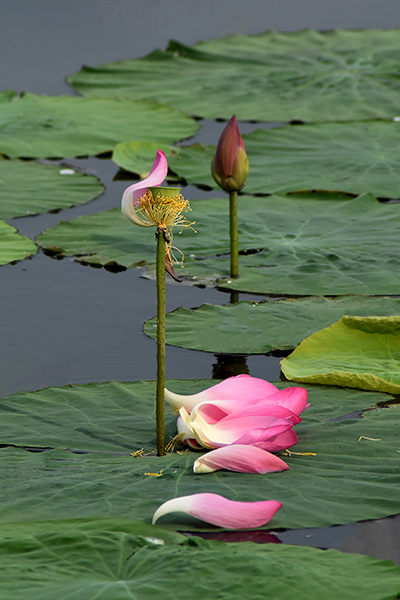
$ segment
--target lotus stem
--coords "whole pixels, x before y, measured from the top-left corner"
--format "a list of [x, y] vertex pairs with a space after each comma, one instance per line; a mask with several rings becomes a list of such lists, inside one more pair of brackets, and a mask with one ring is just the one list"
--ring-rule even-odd
[[165, 376], [165, 326], [166, 304], [165, 275], [165, 233], [163, 229], [159, 227], [156, 232], [157, 244], [156, 284], [157, 288], [157, 374], [156, 397], [156, 423], [157, 445], [157, 455], [162, 456], [166, 455], [165, 446], [164, 398]]
[[229, 191], [229, 201], [230, 223], [230, 278], [239, 278], [238, 250], [238, 226], [237, 203], [237, 191]]

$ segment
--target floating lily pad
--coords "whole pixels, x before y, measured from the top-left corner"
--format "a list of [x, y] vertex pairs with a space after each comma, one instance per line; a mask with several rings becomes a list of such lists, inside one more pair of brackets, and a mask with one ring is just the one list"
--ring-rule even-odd
[[[319, 297], [285, 300], [266, 300], [260, 303], [245, 301], [230, 305], [220, 306], [205, 304], [196, 309], [180, 308], [166, 315], [166, 343], [176, 346], [215, 353], [263, 354], [275, 350], [286, 350], [295, 348], [300, 342], [316, 331], [333, 323], [343, 315], [387, 315], [400, 314], [400, 298], [347, 296], [331, 299]], [[157, 320], [154, 318], [144, 323], [144, 332], [155, 340], [157, 333]]]
[[167, 156], [171, 157], [175, 151], [173, 147], [167, 144], [160, 144], [156, 142], [124, 142], [119, 144], [114, 148], [112, 156], [113, 161], [119, 166], [125, 170], [133, 172], [139, 175], [143, 179], [149, 175], [150, 168], [153, 163], [158, 149], [162, 150]]
[[[229, 280], [229, 234], [228, 199], [218, 199], [191, 201], [190, 221], [195, 221], [196, 234], [190, 229], [175, 232], [173, 244], [184, 253], [184, 269], [177, 268], [178, 275], [184, 275], [196, 283], [200, 282], [240, 291], [268, 294], [303, 295], [333, 295], [354, 294], [371, 295], [400, 294], [400, 260], [392, 249], [397, 247], [400, 222], [400, 203], [381, 204], [369, 193], [353, 199], [333, 194], [302, 194], [297, 195], [256, 198], [243, 196], [239, 198], [239, 280]], [[65, 255], [80, 256], [79, 260], [95, 264], [117, 263], [126, 267], [147, 265], [154, 269], [155, 247], [153, 230], [136, 227], [123, 217], [118, 209], [77, 219], [48, 230], [38, 237], [39, 244], [46, 249], [56, 248]]]
[[270, 597], [288, 600], [293, 599], [293, 581], [297, 600], [308, 600], [315, 598], [357, 600], [361, 597], [371, 600], [384, 600], [396, 597], [399, 589], [400, 568], [391, 562], [363, 556], [344, 554], [334, 550], [324, 551], [312, 548], [272, 544], [234, 543], [226, 544], [194, 537], [183, 541], [183, 535], [174, 542], [162, 543], [168, 532], [159, 527], [151, 527], [132, 521], [101, 520], [90, 522], [76, 522], [29, 524], [25, 529], [17, 526], [5, 529], [0, 538], [0, 553], [2, 564], [0, 579], [2, 590], [9, 600], [40, 600], [72, 597], [78, 600], [151, 600], [157, 596], [182, 600], [188, 597], [188, 589], [192, 600], [210, 600], [214, 598], [240, 600], [244, 597], [254, 600], [264, 597], [267, 589]]
[[38, 249], [35, 243], [30, 239], [17, 233], [17, 229], [0, 220], [0, 265], [2, 265], [23, 259], [36, 253]]
[[0, 160], [0, 218], [7, 219], [47, 212], [51, 210], [64, 209], [76, 205], [86, 203], [101, 194], [104, 188], [96, 177], [85, 175], [76, 170], [60, 166], [47, 165], [34, 162], [23, 162], [16, 160]]
[[[314, 190], [331, 190], [353, 194], [372, 193], [378, 197], [398, 198], [400, 194], [400, 160], [398, 150], [400, 135], [400, 123], [392, 121], [369, 121], [352, 123], [326, 123], [280, 127], [269, 130], [258, 130], [243, 136], [249, 160], [250, 170], [245, 189], [246, 193], [279, 194], [295, 191]], [[218, 189], [211, 175], [210, 164], [216, 150], [215, 146], [194, 145], [172, 149], [169, 161], [170, 168], [189, 183], [206, 185]], [[135, 163], [133, 148], [131, 148], [132, 167]], [[127, 167], [127, 160], [122, 166]]]
[[160, 143], [170, 143], [194, 135], [199, 125], [192, 119], [178, 111], [153, 101], [132, 101], [119, 98], [82, 98], [66, 96], [37, 96], [28, 92], [0, 105], [1, 137], [0, 144], [0, 152], [10, 157], [72, 157], [78, 155], [92, 155], [111, 150], [121, 141], [156, 141]]
[[226, 38], [199, 43], [191, 48], [172, 40], [166, 52], [158, 50], [139, 60], [128, 60], [91, 67], [83, 67], [81, 71], [68, 77], [68, 82], [85, 95], [108, 96], [122, 96], [135, 99], [154, 99], [196, 115], [211, 118], [229, 118], [234, 114], [241, 120], [287, 121], [297, 119], [308, 121], [351, 120], [398, 116], [400, 101], [400, 84], [396, 76], [400, 59], [399, 30], [332, 31], [321, 33], [311, 30], [289, 33], [278, 33], [271, 31], [255, 36], [236, 35]]
[[338, 322], [306, 338], [294, 352], [281, 362], [283, 374], [290, 380], [343, 386], [400, 394], [400, 316], [376, 317], [343, 316]]
[[[303, 422], [295, 427], [300, 442], [291, 450], [312, 455], [293, 454], [283, 458], [291, 466], [289, 471], [267, 475], [241, 474], [221, 471], [210, 475], [193, 475], [192, 466], [199, 453], [169, 454], [162, 458], [149, 453], [155, 450], [155, 382], [137, 382], [129, 384], [105, 383], [44, 389], [38, 392], [19, 394], [0, 400], [2, 420], [0, 475], [2, 483], [0, 506], [3, 523], [66, 518], [123, 517], [148, 521], [160, 504], [172, 497], [207, 491], [220, 494], [230, 499], [246, 501], [273, 499], [284, 503], [269, 526], [289, 528], [315, 527], [385, 517], [399, 512], [400, 482], [398, 433], [400, 416], [400, 405], [368, 410], [361, 419], [348, 417], [336, 423], [333, 419], [372, 407], [391, 397], [383, 394], [318, 386], [309, 387], [310, 408], [303, 413]], [[178, 393], [193, 393], [214, 385], [215, 381], [168, 381], [168, 388]], [[176, 435], [176, 415], [166, 414], [167, 440]], [[31, 450], [49, 448], [41, 452]], [[288, 387], [279, 382], [277, 387]]]

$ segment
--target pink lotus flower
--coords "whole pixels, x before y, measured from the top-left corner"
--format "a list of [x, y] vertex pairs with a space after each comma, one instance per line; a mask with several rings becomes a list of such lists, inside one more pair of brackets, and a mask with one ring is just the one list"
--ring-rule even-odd
[[235, 114], [230, 120], [221, 134], [211, 166], [211, 172], [214, 179], [219, 186], [224, 190], [228, 192], [237, 191], [243, 188], [245, 184], [249, 170], [249, 164], [245, 149], [244, 143], [238, 127]]
[[144, 227], [154, 226], [155, 223], [142, 219], [137, 211], [138, 203], [139, 199], [147, 192], [149, 187], [158, 187], [163, 183], [168, 171], [167, 159], [164, 153], [160, 150], [158, 150], [151, 171], [147, 178], [128, 187], [125, 191], [122, 198], [121, 210], [123, 215], [134, 224]]
[[[304, 388], [294, 387], [279, 390], [269, 382], [246, 375], [240, 375], [228, 379], [200, 393], [187, 396], [179, 395], [165, 390], [165, 398], [175, 408], [179, 408], [178, 431], [181, 441], [194, 449], [205, 448], [209, 450], [220, 448], [234, 447], [218, 454], [218, 467], [246, 472], [259, 472], [259, 460], [263, 460], [266, 466], [268, 454], [289, 448], [298, 442], [293, 426], [301, 421], [299, 414], [310, 405], [307, 402], [307, 392]], [[265, 454], [259, 454], [238, 450], [236, 463], [232, 458], [238, 446], [251, 446]], [[211, 468], [212, 458], [206, 459], [211, 453], [200, 458], [195, 466], [208, 464]], [[280, 466], [286, 464], [278, 458]]]
[[219, 527], [230, 529], [239, 529], [256, 528], [265, 525], [283, 505], [277, 501], [240, 502], [231, 501], [221, 496], [211, 493], [201, 493], [182, 497], [178, 497], [170, 500], [161, 505], [154, 514], [153, 519], [153, 525], [161, 517], [170, 513], [181, 512], [188, 514], [196, 518]]
[[262, 474], [288, 470], [288, 465], [278, 457], [255, 446], [247, 445], [234, 445], [219, 448], [206, 453], [196, 460], [193, 466], [194, 473], [210, 473], [222, 469], [226, 469], [237, 472], [254, 473]]

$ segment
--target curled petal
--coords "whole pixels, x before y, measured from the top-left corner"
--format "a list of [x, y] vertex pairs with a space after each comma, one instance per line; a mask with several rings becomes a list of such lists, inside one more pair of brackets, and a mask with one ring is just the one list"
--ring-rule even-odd
[[253, 445], [253, 439], [257, 442], [275, 438], [280, 434], [285, 432], [292, 427], [292, 423], [286, 419], [276, 419], [272, 417], [242, 417], [230, 420], [224, 419], [216, 424], [208, 424], [199, 414], [196, 419], [190, 422], [186, 419], [187, 425], [193, 432], [199, 443], [205, 447], [210, 448], [215, 448], [232, 444], [248, 444]]
[[220, 383], [199, 393], [191, 395], [181, 395], [165, 390], [165, 398], [174, 408], [179, 409], [183, 406], [189, 414], [195, 406], [201, 402], [212, 402], [222, 400], [238, 400], [244, 403], [251, 403], [259, 401], [268, 396], [277, 392], [277, 388], [272, 384], [262, 379], [254, 378], [249, 375], [243, 374], [232, 377], [226, 379]]
[[281, 471], [290, 469], [288, 465], [278, 457], [255, 446], [241, 445], [232, 445], [213, 450], [203, 455], [196, 460], [193, 466], [194, 473], [209, 473], [217, 470], [224, 469], [232, 471], [250, 473], [257, 473], [262, 474]]
[[276, 393], [265, 398], [265, 403], [271, 403], [286, 407], [294, 413], [298, 415], [311, 405], [307, 401], [308, 393], [306, 389], [301, 387], [289, 387], [278, 391]]
[[162, 150], [158, 150], [152, 168], [148, 177], [128, 187], [123, 194], [121, 208], [122, 214], [129, 220], [135, 224], [141, 226], [153, 226], [154, 224], [143, 220], [136, 214], [135, 207], [137, 201], [142, 195], [146, 193], [149, 187], [156, 187], [162, 184], [167, 174], [168, 170], [167, 158]]
[[297, 436], [293, 429], [288, 429], [288, 430], [273, 437], [262, 439], [261, 435], [256, 439], [255, 432], [250, 432], [237, 442], [250, 444], [254, 445], [268, 452], [277, 452], [294, 446], [298, 442]]
[[240, 410], [232, 410], [232, 412], [224, 417], [224, 422], [228, 422], [233, 419], [256, 416], [265, 417], [272, 417], [278, 419], [286, 419], [290, 421], [292, 425], [298, 424], [302, 420], [299, 416], [284, 406], [262, 401], [256, 404], [247, 405]]
[[177, 421], [177, 425], [178, 433], [180, 441], [194, 449], [202, 448], [198, 442], [195, 438], [192, 431], [189, 428], [181, 416], [179, 416]]
[[219, 527], [230, 529], [239, 529], [256, 528], [264, 525], [272, 518], [282, 505], [279, 501], [240, 502], [231, 501], [219, 495], [210, 493], [201, 493], [187, 496], [174, 498], [166, 502], [159, 507], [154, 514], [153, 519], [153, 524], [161, 517], [167, 514], [178, 512], [182, 512], [190, 515], [196, 518]]

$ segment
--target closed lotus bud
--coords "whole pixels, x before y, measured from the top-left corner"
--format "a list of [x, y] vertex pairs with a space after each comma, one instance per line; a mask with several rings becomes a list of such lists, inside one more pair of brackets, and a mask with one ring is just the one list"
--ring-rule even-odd
[[241, 190], [244, 186], [246, 181], [249, 169], [249, 165], [243, 140], [238, 127], [235, 114], [229, 121], [221, 135], [217, 147], [216, 152], [211, 164], [211, 173], [216, 183], [224, 190], [228, 192]]

